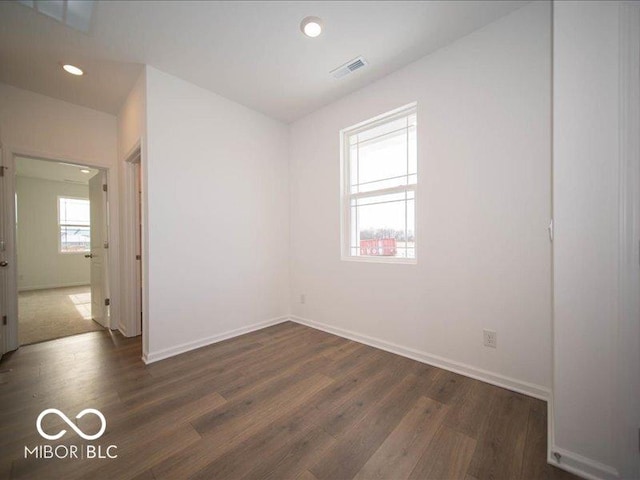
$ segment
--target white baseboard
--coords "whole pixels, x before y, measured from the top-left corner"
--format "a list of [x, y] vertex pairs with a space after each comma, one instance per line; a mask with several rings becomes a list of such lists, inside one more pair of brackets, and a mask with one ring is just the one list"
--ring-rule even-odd
[[90, 284], [86, 282], [69, 282], [71, 283], [57, 284], [47, 285], [27, 286], [19, 287], [18, 292], [32, 291], [41, 290], [52, 289], [73, 287], [82, 286], [90, 286]]
[[[588, 480], [618, 480], [620, 477], [619, 472], [614, 468], [610, 466], [577, 454], [552, 445], [548, 452], [548, 463], [559, 468], [579, 476]], [[555, 456], [555, 453], [560, 455], [559, 461]]]
[[142, 359], [147, 365], [148, 364], [199, 348], [241, 335], [291, 320], [288, 316], [282, 316], [222, 333], [194, 341], [185, 343], [155, 352], [144, 353]]
[[403, 346], [351, 331], [292, 315], [289, 320], [333, 334], [418, 361], [466, 376], [513, 391], [546, 401], [550, 398], [550, 389], [542, 386], [526, 382], [474, 367], [473, 366]]

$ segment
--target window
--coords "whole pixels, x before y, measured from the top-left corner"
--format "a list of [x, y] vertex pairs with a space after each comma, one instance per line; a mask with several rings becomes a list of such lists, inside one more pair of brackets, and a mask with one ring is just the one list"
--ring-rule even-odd
[[90, 204], [88, 199], [62, 197], [58, 197], [58, 219], [60, 238], [59, 249], [60, 253], [82, 253], [90, 251]]
[[397, 263], [416, 263], [415, 203], [417, 178], [417, 148], [416, 129], [417, 123], [416, 104], [408, 106], [347, 129], [341, 132], [343, 155], [342, 160], [343, 198], [342, 258]]

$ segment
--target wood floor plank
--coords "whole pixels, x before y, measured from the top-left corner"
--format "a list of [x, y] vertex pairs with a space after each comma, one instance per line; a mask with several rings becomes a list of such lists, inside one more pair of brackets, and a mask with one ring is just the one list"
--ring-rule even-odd
[[204, 415], [191, 423], [203, 437], [204, 441], [196, 448], [181, 452], [165, 460], [154, 469], [154, 473], [161, 478], [183, 478], [193, 472], [199, 471], [233, 448], [252, 436], [259, 433], [287, 415], [290, 407], [294, 409], [302, 404], [316, 393], [331, 384], [332, 380], [320, 374], [315, 374], [285, 388], [278, 387], [267, 392], [259, 392], [252, 396], [244, 397], [228, 403], [225, 407], [211, 414]]
[[295, 480], [318, 480], [312, 473], [307, 470], [303, 470], [296, 478], [295, 476]]
[[392, 478], [396, 480], [402, 480], [408, 478], [411, 473], [441, 425], [448, 411], [448, 407], [425, 397], [421, 397], [386, 439], [380, 447], [370, 458], [354, 478], [358, 480], [371, 480], [375, 479], [384, 480]]
[[293, 362], [295, 363], [298, 370], [317, 371], [326, 363], [323, 358], [326, 351], [332, 348], [332, 345], [336, 343], [336, 339], [327, 339], [324, 341], [319, 341], [314, 345], [301, 347], [297, 354], [293, 352], [285, 351], [282, 357], [269, 362], [269, 365], [259, 369], [252, 369], [247, 373], [239, 376], [234, 380], [227, 381], [224, 385], [220, 385], [218, 390], [223, 397], [230, 399], [237, 397], [261, 384], [272, 382], [286, 374], [287, 375]]
[[[302, 403], [307, 399], [333, 382], [334, 381], [320, 374], [315, 374], [309, 377], [299, 379], [294, 383], [288, 384], [292, 381], [288, 378], [284, 378], [279, 382], [275, 382], [266, 386], [267, 387], [244, 397], [240, 397], [237, 401], [228, 402], [225, 408], [218, 409], [211, 413], [206, 414], [191, 422], [195, 429], [202, 435], [211, 435], [228, 437], [236, 432], [244, 432], [247, 428], [254, 427], [257, 422], [267, 422], [272, 418], [280, 415], [284, 412], [283, 408], [289, 409]], [[259, 418], [253, 416], [254, 412], [259, 412]]]
[[520, 477], [524, 480], [532, 478], [540, 479], [551, 478], [549, 470], [551, 466], [546, 465], [547, 448], [546, 417], [546, 402], [531, 400], [530, 406], [522, 469]]
[[472, 379], [455, 373], [444, 370], [439, 370], [437, 374], [429, 386], [426, 395], [431, 398], [441, 403], [451, 405], [454, 403], [461, 403], [472, 383]]
[[505, 390], [500, 388], [496, 393], [491, 404], [489, 415], [481, 433], [469, 469], [468, 473], [478, 478], [512, 479], [519, 478], [521, 474], [531, 399], [523, 395]]
[[[245, 372], [254, 372], [252, 378], [256, 378], [256, 372], [262, 372], [267, 375], [266, 369], [290, 367], [294, 363], [302, 360], [312, 353], [323, 350], [336, 342], [336, 337], [318, 338], [314, 331], [314, 340], [308, 339], [312, 335], [308, 332], [303, 332], [292, 347], [286, 348], [277, 344], [265, 346], [255, 351], [253, 355], [233, 355], [211, 362], [199, 369], [188, 368], [178, 374], [173, 374], [137, 391], [126, 393], [118, 392], [125, 403], [130, 404], [154, 397], [166, 389], [179, 389], [186, 385], [197, 383], [206, 383], [218, 389], [223, 389], [240, 378], [244, 378]], [[264, 362], [265, 357], [269, 359], [268, 363]]]
[[129, 448], [124, 448], [118, 459], [118, 463], [107, 461], [98, 469], [90, 471], [94, 478], [116, 478], [127, 480], [136, 476], [149, 469], [163, 459], [180, 449], [194, 445], [201, 441], [201, 437], [188, 425], [162, 435], [148, 436], [146, 441], [138, 441]]
[[316, 420], [329, 433], [337, 438], [344, 432], [358, 423], [374, 408], [378, 401], [387, 394], [392, 387], [409, 372], [413, 375], [415, 386], [414, 390], [419, 391], [426, 377], [416, 374], [415, 370], [410, 368], [405, 359], [400, 357], [390, 358], [386, 356], [386, 365], [381, 371], [373, 375], [352, 392], [344, 402], [336, 403], [333, 408], [327, 409], [319, 414]]
[[423, 455], [419, 460], [408, 478], [412, 480], [439, 479], [464, 480], [476, 446], [476, 440], [452, 429], [443, 426], [437, 433]]
[[131, 436], [118, 436], [117, 443], [118, 459], [112, 459], [58, 460], [32, 460], [22, 459], [14, 461], [12, 474], [12, 478], [54, 478], [77, 479], [87, 478], [106, 479], [116, 478], [124, 480], [130, 479], [140, 474], [161, 460], [179, 449], [195, 445], [201, 438], [190, 425], [168, 429], [159, 435]]
[[390, 383], [388, 392], [370, 409], [362, 420], [347, 430], [338, 439], [335, 446], [319, 459], [314, 466], [309, 469], [320, 480], [331, 480], [345, 478], [353, 478], [364, 465], [372, 454], [376, 451], [410, 408], [420, 396], [416, 375], [410, 374], [394, 383]]
[[132, 478], [132, 480], [156, 480], [156, 479], [151, 470], [147, 470]]
[[[546, 465], [546, 405], [540, 401], [295, 323], [286, 322], [145, 366], [141, 359], [140, 339], [127, 339], [115, 332], [97, 332], [25, 347], [2, 358], [0, 369], [0, 478], [130, 479], [242, 479], [345, 480], [353, 478], [464, 478], [468, 480], [527, 478], [567, 479], [576, 477]], [[84, 408], [98, 408], [107, 417], [107, 429], [98, 444], [118, 444], [118, 459], [82, 460], [42, 460], [24, 457], [24, 446], [46, 443], [56, 446], [82, 442], [71, 430], [59, 440], [47, 442], [35, 430], [35, 419], [41, 411], [54, 406], [72, 417]], [[43, 423], [48, 432], [58, 431], [67, 425], [59, 418], [48, 416]], [[96, 431], [101, 424], [91, 415], [77, 422], [83, 431]]]
[[[191, 478], [196, 479], [207, 480], [212, 478], [237, 479], [244, 477], [253, 469], [259, 467], [261, 463], [278, 457], [278, 451], [286, 448], [297, 440], [306, 436], [311, 430], [308, 424], [303, 417], [298, 416], [292, 419], [287, 418], [280, 422], [276, 422], [264, 428], [197, 471]], [[252, 478], [263, 478], [256, 476]]]
[[493, 397], [497, 389], [493, 386], [486, 383], [475, 380], [470, 380], [469, 388], [465, 391], [464, 396], [459, 400], [457, 408], [451, 408], [445, 420], [445, 425], [458, 431], [472, 438], [477, 438], [488, 416]]
[[261, 462], [243, 477], [247, 480], [255, 479], [268, 480], [278, 480], [293, 479], [297, 477], [296, 473], [302, 468], [306, 468], [313, 464], [325, 451], [335, 444], [335, 439], [329, 435], [321, 428], [316, 427], [308, 431], [306, 435], [288, 444], [281, 445], [270, 457], [263, 458]]
[[540, 400], [530, 399], [531, 406], [529, 415], [522, 470], [520, 477], [523, 480], [535, 479], [546, 480], [560, 480], [573, 478], [572, 474], [551, 465], [546, 462], [547, 452], [547, 404]]

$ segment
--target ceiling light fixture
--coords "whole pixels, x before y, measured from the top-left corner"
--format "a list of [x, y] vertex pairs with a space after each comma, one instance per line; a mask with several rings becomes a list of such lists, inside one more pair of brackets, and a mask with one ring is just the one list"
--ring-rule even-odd
[[310, 16], [303, 19], [300, 25], [300, 29], [305, 35], [309, 37], [314, 38], [318, 36], [322, 33], [322, 21], [319, 17]]
[[80, 76], [84, 74], [83, 70], [73, 65], [69, 64], [65, 64], [62, 68], [67, 72], [73, 75]]
[[80, 169], [80, 173], [81, 172], [85, 174], [87, 174], [91, 173], [90, 170], [86, 169]]

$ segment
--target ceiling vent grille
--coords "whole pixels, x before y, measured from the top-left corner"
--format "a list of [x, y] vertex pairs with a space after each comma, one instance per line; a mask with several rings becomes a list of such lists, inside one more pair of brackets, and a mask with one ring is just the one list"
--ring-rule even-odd
[[330, 72], [334, 78], [341, 78], [367, 65], [367, 61], [361, 56], [360, 56], [335, 69]]

